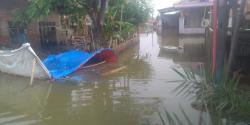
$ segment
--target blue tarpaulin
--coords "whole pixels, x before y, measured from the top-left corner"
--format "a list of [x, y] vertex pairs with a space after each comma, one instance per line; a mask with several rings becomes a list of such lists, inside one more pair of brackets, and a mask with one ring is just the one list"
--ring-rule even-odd
[[[97, 54], [101, 52], [101, 50], [92, 53], [76, 50], [72, 50], [67, 52], [66, 52], [56, 55], [50, 55], [44, 60], [43, 61], [44, 65], [46, 66], [49, 71], [51, 75], [54, 79], [59, 79], [68, 75], [72, 73], [88, 62], [90, 61], [93, 62], [95, 61], [95, 58], [94, 61], [89, 59], [91, 59]], [[96, 60], [97, 62], [98, 60], [98, 59]]]

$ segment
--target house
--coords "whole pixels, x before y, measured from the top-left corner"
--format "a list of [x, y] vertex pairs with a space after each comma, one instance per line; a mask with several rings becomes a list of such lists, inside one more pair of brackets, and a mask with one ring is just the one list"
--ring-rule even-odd
[[165, 29], [177, 29], [180, 35], [181, 34], [185, 34], [189, 35], [194, 34], [204, 34], [205, 32], [205, 28], [210, 22], [210, 17], [209, 13], [213, 4], [212, 0], [183, 0], [178, 3], [175, 4], [171, 7], [165, 8], [158, 10], [160, 14], [161, 21], [160, 26], [162, 32]]
[[205, 26], [209, 24], [209, 20], [210, 18], [208, 13], [210, 10], [213, 4], [212, 0], [182, 0], [182, 1], [174, 5], [174, 8], [180, 10], [179, 25], [179, 33], [182, 34], [204, 34], [205, 32]]
[[12, 17], [14, 10], [19, 9], [24, 9], [26, 8], [28, 4], [28, 0], [0, 0], [0, 46], [6, 46], [10, 47], [15, 48], [19, 46], [23, 43], [25, 42], [29, 42], [33, 48], [44, 48], [57, 45], [60, 42], [66, 40], [69, 36], [68, 32], [62, 27], [61, 22], [61, 16], [55, 12], [53, 13], [48, 17], [39, 22], [34, 22], [30, 24], [27, 26], [22, 26], [14, 25], [13, 23], [13, 19]]
[[250, 0], [246, 1], [246, 4], [244, 13], [247, 20], [250, 20], [250, 1], [248, 1]]
[[159, 23], [160, 31], [161, 31], [169, 29], [178, 29], [179, 27], [179, 22], [178, 24], [179, 16], [179, 10], [177, 10], [177, 9], [173, 7], [168, 7], [170, 8], [165, 8], [158, 10], [160, 13], [160, 25]]

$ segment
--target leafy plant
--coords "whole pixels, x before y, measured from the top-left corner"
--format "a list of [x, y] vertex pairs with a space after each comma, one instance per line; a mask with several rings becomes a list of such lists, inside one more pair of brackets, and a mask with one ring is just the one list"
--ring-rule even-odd
[[219, 112], [225, 116], [233, 117], [237, 119], [237, 117], [239, 117], [243, 119], [245, 118], [249, 118], [250, 114], [250, 95], [248, 91], [244, 91], [240, 89], [239, 82], [239, 77], [234, 77], [236, 78], [228, 79], [225, 75], [221, 81], [215, 82], [214, 78], [212, 77], [212, 73], [207, 70], [201, 65], [199, 75], [195, 73], [193, 69], [191, 68], [184, 68], [178, 69], [174, 68], [173, 70], [178, 74], [184, 79], [184, 82], [177, 87], [176, 87], [174, 91], [179, 95], [182, 95], [186, 97], [191, 97], [191, 99], [195, 99], [195, 101], [199, 103], [198, 104], [199, 110], [204, 111], [210, 112], [213, 111]]
[[[222, 115], [220, 111], [209, 111], [209, 112], [208, 116], [206, 113], [202, 112], [200, 112], [199, 119], [197, 122], [198, 123], [194, 122], [193, 121], [190, 115], [180, 106], [181, 111], [181, 115], [179, 115], [176, 113], [169, 112], [169, 111], [165, 109], [163, 113], [159, 112], [158, 113], [159, 116], [162, 124], [165, 125], [235, 125], [237, 124], [237, 120], [236, 122], [231, 120], [230, 118], [225, 119], [224, 120], [225, 116], [222, 117]], [[243, 125], [246, 125], [242, 122], [239, 122]]]
[[[184, 110], [181, 106], [179, 106], [181, 110], [181, 112], [183, 116], [180, 116], [175, 113], [171, 113], [167, 110], [165, 109], [163, 114], [159, 112], [160, 113], [158, 113], [162, 123], [165, 125], [187, 125], [185, 124], [190, 125], [194, 125], [194, 124], [191, 119]], [[185, 119], [183, 120], [182, 121], [180, 117], [184, 117]]]

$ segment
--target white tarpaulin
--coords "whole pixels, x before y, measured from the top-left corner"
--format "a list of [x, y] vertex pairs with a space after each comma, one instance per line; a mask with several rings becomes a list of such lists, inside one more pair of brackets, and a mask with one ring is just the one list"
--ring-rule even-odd
[[51, 77], [47, 69], [43, 64], [39, 58], [35, 53], [28, 43], [25, 44], [23, 44], [19, 49], [13, 50], [1, 51], [0, 49], [0, 71], [4, 72], [5, 73], [13, 74], [23, 76], [30, 77], [33, 72], [34, 77], [37, 78], [51, 78]]

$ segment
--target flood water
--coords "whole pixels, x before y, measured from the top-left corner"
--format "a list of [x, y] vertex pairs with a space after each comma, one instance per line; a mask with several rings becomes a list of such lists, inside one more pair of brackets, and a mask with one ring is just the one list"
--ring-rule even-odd
[[[115, 64], [105, 64], [95, 69], [91, 69], [73, 74], [69, 79], [53, 82], [41, 80], [36, 80], [32, 86], [29, 86], [29, 79], [0, 73], [0, 124], [3, 125], [163, 125], [160, 115], [165, 116], [165, 110], [175, 113], [183, 120], [183, 115], [180, 109], [181, 106], [193, 122], [198, 124], [200, 112], [192, 108], [190, 104], [193, 101], [175, 93], [174, 89], [184, 81], [177, 73], [173, 71], [173, 67], [179, 67], [181, 63], [175, 62], [172, 55], [165, 54], [160, 51], [160, 45], [168, 40], [159, 38], [155, 33], [151, 34], [140, 34], [140, 44], [132, 48], [121, 54], [119, 58], [119, 62]], [[115, 65], [116, 67], [127, 66], [124, 70], [113, 74], [103, 75], [100, 73], [98, 68], [108, 68]]]

